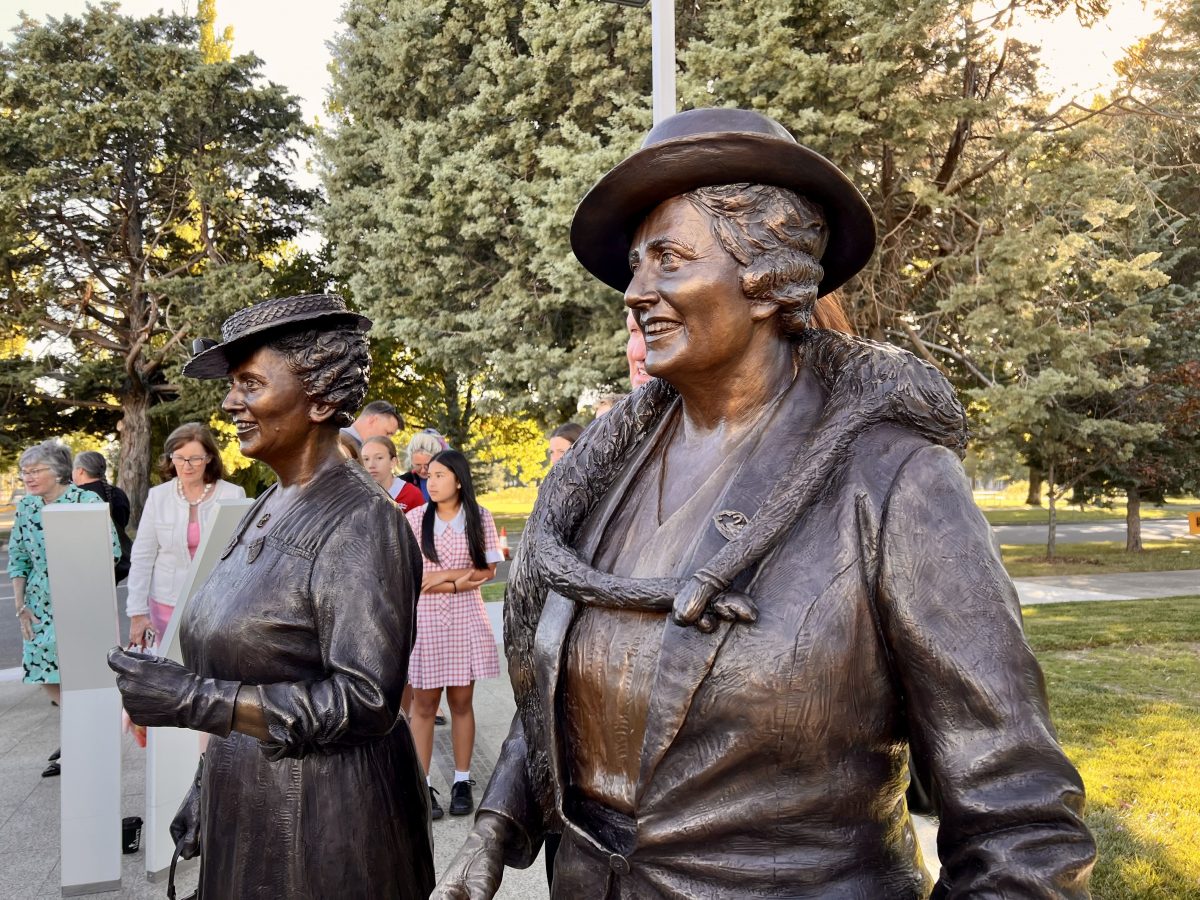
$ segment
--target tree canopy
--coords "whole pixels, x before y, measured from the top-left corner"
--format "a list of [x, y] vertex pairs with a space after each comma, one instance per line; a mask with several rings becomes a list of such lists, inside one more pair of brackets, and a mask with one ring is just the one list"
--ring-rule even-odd
[[47, 437], [53, 422], [121, 436], [120, 480], [139, 514], [150, 473], [151, 408], [167, 402], [176, 424], [185, 414], [212, 410], [213, 391], [198, 392], [205, 402], [188, 404], [195, 391], [180, 387], [175, 376], [192, 337], [210, 333], [229, 312], [270, 294], [273, 275], [315, 198], [289, 180], [296, 143], [309, 139], [294, 97], [259, 75], [260, 61], [252, 55], [232, 56], [211, 41], [202, 53], [198, 20], [174, 15], [129, 18], [112, 2], [42, 24], [26, 18], [0, 52], [0, 302], [25, 351], [3, 359], [5, 398], [3, 432], [8, 443]]

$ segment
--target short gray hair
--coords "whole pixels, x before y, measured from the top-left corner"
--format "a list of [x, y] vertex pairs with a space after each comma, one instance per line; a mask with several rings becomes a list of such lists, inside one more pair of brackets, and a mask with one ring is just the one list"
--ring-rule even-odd
[[433, 456], [447, 448], [446, 442], [436, 433], [431, 430], [424, 430], [414, 435], [410, 440], [406, 449], [405, 468], [412, 470], [412, 458], [415, 453], [424, 453]]
[[21, 455], [18, 461], [18, 467], [24, 468], [32, 464], [45, 464], [54, 471], [58, 483], [63, 484], [70, 482], [72, 471], [72, 460], [70, 450], [64, 445], [54, 440], [47, 440], [26, 449]]
[[107, 461], [101, 453], [89, 450], [77, 454], [74, 461], [74, 467], [82, 470], [88, 475], [101, 480], [105, 479], [107, 468]]

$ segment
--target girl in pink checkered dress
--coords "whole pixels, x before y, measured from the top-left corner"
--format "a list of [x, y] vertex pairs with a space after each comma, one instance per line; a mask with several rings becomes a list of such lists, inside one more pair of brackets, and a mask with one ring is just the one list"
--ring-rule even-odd
[[[444, 687], [450, 711], [455, 770], [449, 810], [452, 815], [466, 815], [474, 809], [470, 763], [475, 737], [473, 690], [476, 679], [499, 676], [499, 660], [495, 640], [479, 587], [494, 576], [497, 564], [503, 558], [491, 513], [477, 504], [465, 455], [453, 449], [441, 451], [430, 460], [427, 486], [430, 502], [405, 514], [420, 543], [424, 559], [424, 573], [417, 611], [417, 638], [409, 663], [409, 681], [414, 690], [411, 726], [418, 753], [428, 777], [431, 764], [434, 722]], [[432, 815], [436, 819], [443, 815], [435, 790], [430, 786]]]

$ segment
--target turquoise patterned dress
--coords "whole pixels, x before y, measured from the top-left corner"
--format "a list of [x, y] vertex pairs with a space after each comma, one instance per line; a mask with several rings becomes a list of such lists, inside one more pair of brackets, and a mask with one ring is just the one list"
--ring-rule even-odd
[[[8, 548], [9, 556], [8, 572], [9, 578], [26, 578], [25, 603], [39, 621], [33, 624], [33, 640], [23, 642], [23, 682], [37, 684], [60, 684], [56, 638], [49, 589], [49, 580], [42, 518], [43, 498], [29, 494], [18, 502]], [[71, 484], [55, 503], [103, 503], [97, 495]], [[114, 560], [120, 557], [120, 549], [115, 530], [110, 526]]]

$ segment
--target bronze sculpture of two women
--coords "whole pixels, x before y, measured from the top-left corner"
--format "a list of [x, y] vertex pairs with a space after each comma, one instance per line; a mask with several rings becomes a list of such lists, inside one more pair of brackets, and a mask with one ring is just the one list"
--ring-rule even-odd
[[[814, 303], [860, 271], [875, 245], [871, 211], [843, 173], [765, 116], [741, 109], [686, 111], [657, 125], [641, 148], [600, 180], [575, 212], [571, 243], [583, 266], [623, 295], [647, 341], [646, 369], [656, 377], [595, 423], [548, 476], [528, 524], [506, 595], [505, 641], [518, 710], [470, 836], [433, 895], [477, 900], [494, 896], [506, 865], [528, 866], [548, 833], [561, 834], [551, 890], [553, 898], [918, 898], [1085, 897], [1095, 847], [1082, 819], [1083, 785], [1055, 739], [1039, 668], [1023, 636], [1019, 605], [958, 464], [966, 436], [963, 411], [942, 375], [902, 350], [809, 326]], [[308, 864], [320, 879], [387, 871], [387, 887], [354, 896], [420, 896], [429, 889], [419, 817], [427, 815], [406, 739], [386, 729], [403, 672], [386, 671], [378, 651], [411, 641], [407, 617], [387, 618], [380, 637], [339, 633], [335, 612], [302, 593], [305, 575], [334, 598], [340, 558], [412, 565], [407, 535], [359, 520], [373, 502], [343, 503], [360, 484], [328, 464], [288, 497], [287, 485], [253, 511], [184, 626], [194, 634], [188, 672], [116, 658], [131, 716], [217, 732], [220, 774], [206, 778], [204, 813], [257, 835], [265, 823], [226, 798], [300, 789], [287, 814], [348, 783], [333, 756], [384, 747], [400, 785], [373, 783], [401, 825], [368, 853], [339, 862], [248, 863], [234, 846], [207, 858], [203, 883], [213, 896], [236, 897], [268, 884], [278, 896], [329, 896], [289, 879]], [[230, 410], [249, 450], [268, 460], [326, 421], [328, 403], [290, 387], [300, 418], [249, 396], [280, 367], [229, 353]], [[926, 875], [905, 799], [910, 763], [940, 807], [938, 883]], [[241, 672], [231, 659], [282, 651], [287, 664]], [[282, 575], [280, 596], [260, 602], [266, 572]], [[293, 606], [314, 601], [316, 621], [296, 622]], [[413, 855], [409, 884], [389, 853]], [[241, 880], [207, 874], [213, 866], [252, 873]], [[267, 435], [256, 409], [280, 429]], [[284, 854], [314, 852], [284, 841]]]

